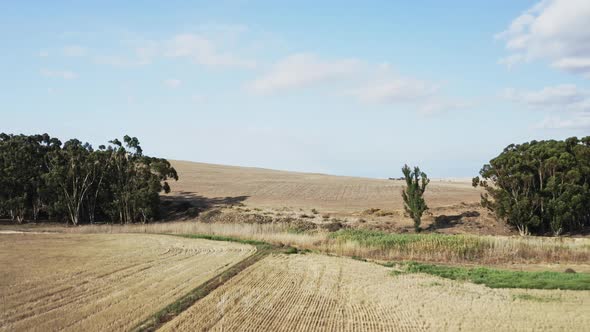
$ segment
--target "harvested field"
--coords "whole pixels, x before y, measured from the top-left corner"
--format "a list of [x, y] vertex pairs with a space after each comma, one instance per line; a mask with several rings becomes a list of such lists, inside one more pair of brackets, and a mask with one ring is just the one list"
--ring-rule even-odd
[[[323, 212], [337, 212], [346, 213], [374, 208], [387, 209], [403, 209], [400, 193], [404, 181], [327, 175], [323, 174], [291, 172], [256, 168], [219, 165], [182, 161], [171, 161], [181, 178], [172, 187], [174, 195], [194, 195], [206, 198], [213, 202], [237, 203], [242, 202], [250, 206], [269, 207], [290, 207], [308, 209], [315, 208]], [[466, 203], [478, 203], [480, 199], [480, 191], [473, 188], [470, 181], [463, 180], [459, 181], [432, 180], [425, 197], [432, 208]]]
[[67, 330], [72, 331], [112, 331], [129, 330], [158, 310], [182, 296], [231, 265], [243, 259], [255, 251], [254, 247], [235, 243], [190, 239], [163, 235], [115, 234], [1, 234], [0, 239], [0, 296], [2, 300], [0, 314], [0, 331], [38, 330], [43, 331]]
[[[413, 231], [413, 221], [404, 215], [401, 193], [405, 181], [328, 175], [324, 174], [291, 172], [256, 168], [219, 165], [181, 161], [172, 161], [173, 166], [177, 169], [180, 179], [172, 185], [172, 192], [163, 198], [168, 220], [193, 219], [201, 212], [216, 207], [233, 207], [232, 211], [223, 215], [234, 222], [269, 222], [273, 220], [300, 219], [322, 226], [327, 223], [338, 221], [352, 227], [399, 233]], [[425, 196], [430, 208], [424, 215], [421, 226], [428, 231], [453, 234], [508, 235], [513, 232], [503, 223], [498, 221], [485, 209], [480, 206], [480, 190], [472, 187], [471, 180], [461, 179], [446, 180], [432, 179]]]
[[374, 264], [349, 259], [310, 254], [306, 255], [272, 255], [251, 266], [168, 323], [162, 329], [168, 331], [238, 330], [261, 331], [351, 331], [355, 330], [372, 331], [399, 331], [480, 330], [484, 331], [529, 330], [581, 331], [590, 326], [590, 318], [587, 314], [587, 309], [590, 305], [590, 292], [582, 291], [490, 289], [479, 285], [458, 282], [421, 274], [408, 274], [392, 276], [390, 269]]

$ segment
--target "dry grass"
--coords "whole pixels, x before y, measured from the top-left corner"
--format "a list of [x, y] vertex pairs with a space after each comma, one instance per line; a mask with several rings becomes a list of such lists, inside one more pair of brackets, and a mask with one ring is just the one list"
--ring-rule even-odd
[[[180, 180], [172, 185], [172, 195], [182, 195], [193, 194], [209, 198], [242, 197], [247, 199], [243, 202], [250, 206], [272, 208], [293, 207], [307, 210], [316, 209], [320, 212], [333, 212], [348, 213], [372, 208], [389, 209], [403, 209], [400, 191], [404, 181], [327, 175], [323, 174], [290, 172], [255, 168], [218, 165], [181, 161], [171, 161], [179, 174]], [[425, 197], [432, 208], [463, 203], [478, 203], [480, 192], [472, 187], [470, 181], [454, 181], [432, 180]]]
[[0, 331], [38, 330], [43, 331], [65, 330], [70, 331], [112, 331], [129, 330], [152, 314], [231, 265], [238, 262], [254, 252], [254, 247], [241, 244], [190, 239], [163, 235], [47, 234], [12, 234], [0, 236], [0, 296], [2, 303], [0, 314]]
[[88, 226], [65, 229], [72, 232], [109, 233], [161, 233], [184, 234], [203, 234], [227, 236], [247, 240], [257, 240], [279, 245], [288, 245], [303, 249], [308, 249], [341, 256], [354, 256], [384, 261], [397, 260], [415, 260], [419, 261], [491, 264], [524, 263], [587, 263], [590, 259], [590, 238], [555, 238], [459, 235], [443, 235], [387, 234], [375, 232], [351, 231], [332, 233], [321, 232], [305, 233], [297, 233], [289, 232], [289, 226], [281, 223], [261, 224], [223, 224], [192, 222], [175, 222], [140, 225], [112, 225]]
[[403, 275], [392, 277], [389, 269], [373, 264], [348, 259], [309, 254], [305, 255], [280, 255], [270, 256], [251, 266], [187, 310], [163, 327], [163, 331], [311, 331], [459, 331], [483, 331], [534, 330], [581, 331], [590, 326], [590, 317], [586, 312], [590, 304], [590, 291], [530, 291], [487, 288], [479, 285], [458, 282], [420, 274]]

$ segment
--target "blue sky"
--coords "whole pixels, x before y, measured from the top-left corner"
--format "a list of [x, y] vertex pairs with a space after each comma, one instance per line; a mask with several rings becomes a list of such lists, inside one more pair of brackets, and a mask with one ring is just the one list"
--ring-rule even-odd
[[174, 159], [368, 177], [398, 176], [402, 164], [420, 165], [431, 177], [468, 177], [476, 175], [481, 166], [509, 144], [529, 140], [589, 135], [590, 127], [590, 4], [588, 0], [422, 1], [225, 1], [204, 2], [186, 1], [17, 1], [0, 3], [1, 72], [0, 91], [2, 124], [0, 131], [15, 133], [49, 133], [64, 139], [74, 137], [98, 145], [126, 134], [138, 137], [147, 153]]

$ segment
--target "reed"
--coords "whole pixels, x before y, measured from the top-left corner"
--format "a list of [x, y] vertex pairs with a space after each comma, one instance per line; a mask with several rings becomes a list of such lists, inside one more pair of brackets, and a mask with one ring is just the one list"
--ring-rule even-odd
[[301, 249], [307, 249], [335, 255], [387, 261], [394, 260], [410, 260], [430, 262], [478, 263], [487, 264], [518, 263], [587, 263], [590, 259], [590, 240], [583, 238], [510, 237], [504, 236], [451, 235], [433, 234], [393, 234], [375, 231], [357, 230], [342, 230], [332, 233], [320, 231], [297, 233], [290, 231], [289, 226], [283, 223], [249, 224], [187, 222], [170, 222], [166, 223], [118, 225], [91, 225], [79, 227], [65, 228], [65, 232], [84, 233], [156, 233], [179, 234], [200, 234], [233, 237], [237, 239], [261, 241], [277, 245], [292, 246]]

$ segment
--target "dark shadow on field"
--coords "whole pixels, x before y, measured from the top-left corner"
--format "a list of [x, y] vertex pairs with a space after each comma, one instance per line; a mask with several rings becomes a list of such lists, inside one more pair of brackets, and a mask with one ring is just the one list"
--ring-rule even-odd
[[190, 192], [180, 192], [168, 195], [163, 195], [160, 197], [161, 203], [161, 209], [160, 213], [162, 221], [182, 220], [197, 218], [200, 213], [214, 207], [240, 205], [250, 196], [222, 197], [218, 197], [212, 198], [206, 197]]
[[454, 215], [440, 215], [435, 217], [433, 223], [429, 225], [426, 230], [433, 231], [438, 229], [451, 228], [464, 223], [463, 218], [468, 218], [479, 217], [480, 213], [476, 211], [467, 211], [460, 214]]

